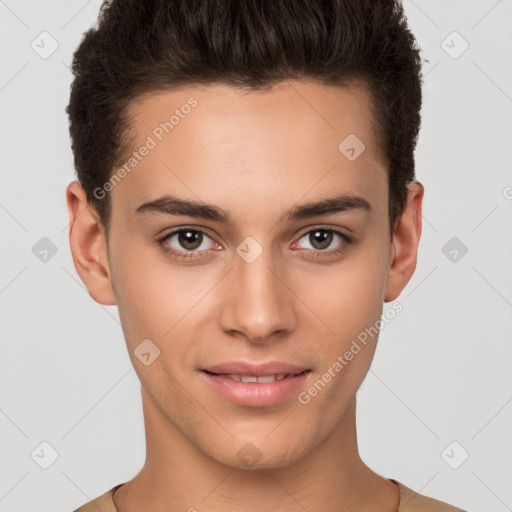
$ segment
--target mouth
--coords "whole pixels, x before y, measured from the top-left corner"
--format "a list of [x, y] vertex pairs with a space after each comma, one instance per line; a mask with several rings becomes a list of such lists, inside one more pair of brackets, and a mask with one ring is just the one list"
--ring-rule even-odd
[[230, 373], [216, 372], [209, 370], [201, 370], [200, 374], [203, 375], [210, 388], [218, 395], [237, 405], [252, 407], [267, 407], [279, 404], [290, 399], [302, 389], [305, 385], [306, 380], [312, 370], [304, 369], [300, 371], [296, 370], [286, 373], [273, 373], [259, 374], [255, 372]]

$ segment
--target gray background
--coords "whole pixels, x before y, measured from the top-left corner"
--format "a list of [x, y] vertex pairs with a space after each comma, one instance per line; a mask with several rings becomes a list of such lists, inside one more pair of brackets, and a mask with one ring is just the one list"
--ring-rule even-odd
[[[382, 331], [374, 362], [359, 392], [358, 426], [361, 454], [368, 465], [384, 476], [395, 478], [418, 491], [474, 512], [504, 512], [512, 509], [512, 348], [511, 339], [512, 317], [512, 58], [512, 2], [508, 0], [454, 1], [404, 1], [410, 24], [429, 63], [425, 63], [423, 122], [417, 153], [417, 177], [425, 185], [424, 228], [417, 271], [399, 299], [405, 309]], [[1, 151], [0, 223], [2, 236], [0, 287], [1, 328], [0, 387], [0, 512], [67, 512], [135, 475], [143, 464], [145, 452], [139, 382], [129, 360], [115, 307], [103, 307], [91, 299], [75, 272], [69, 252], [65, 187], [74, 177], [65, 108], [69, 93], [71, 56], [84, 30], [94, 23], [101, 2], [0, 0], [0, 65]], [[39, 54], [52, 50], [53, 38], [59, 46], [50, 56]], [[40, 466], [52, 463], [52, 448], [59, 456], [46, 470]]]

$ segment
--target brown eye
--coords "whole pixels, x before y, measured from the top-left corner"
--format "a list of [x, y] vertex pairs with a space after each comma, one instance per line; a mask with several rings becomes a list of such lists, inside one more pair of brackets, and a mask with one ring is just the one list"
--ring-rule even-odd
[[303, 249], [314, 258], [334, 256], [341, 255], [353, 242], [352, 238], [340, 231], [334, 229], [318, 227], [305, 233], [299, 240], [293, 244], [295, 248]]
[[190, 250], [197, 249], [201, 244], [203, 238], [203, 234], [201, 232], [187, 229], [188, 230], [183, 230], [178, 233], [178, 242], [184, 249]]
[[199, 256], [203, 253], [205, 253], [215, 245], [215, 243], [207, 233], [200, 229], [190, 228], [180, 228], [170, 233], [159, 240], [159, 242], [165, 250], [178, 256], [182, 255], [183, 257]]
[[309, 241], [315, 249], [319, 250], [323, 250], [329, 247], [332, 241], [333, 237], [333, 232], [328, 230], [322, 229], [317, 229], [309, 233]]

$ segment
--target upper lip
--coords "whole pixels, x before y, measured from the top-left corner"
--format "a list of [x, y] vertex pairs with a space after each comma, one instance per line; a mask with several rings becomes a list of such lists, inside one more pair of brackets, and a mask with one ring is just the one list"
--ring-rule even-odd
[[232, 374], [248, 376], [264, 376], [286, 374], [298, 374], [303, 372], [309, 368], [301, 365], [278, 361], [272, 361], [259, 364], [242, 361], [230, 361], [210, 366], [203, 369], [204, 370], [212, 373], [221, 374]]

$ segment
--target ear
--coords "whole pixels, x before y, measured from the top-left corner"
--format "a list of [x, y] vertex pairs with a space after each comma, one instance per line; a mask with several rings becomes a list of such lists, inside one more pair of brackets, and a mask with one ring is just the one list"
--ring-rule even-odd
[[422, 203], [424, 192], [424, 187], [420, 182], [415, 181], [408, 186], [408, 194], [407, 201], [402, 214], [396, 221], [392, 240], [390, 264], [386, 285], [385, 302], [389, 302], [394, 300], [398, 297], [409, 281], [413, 274], [416, 267], [417, 259], [417, 251], [422, 229]]
[[75, 268], [86, 287], [91, 297], [100, 304], [109, 305], [115, 305], [116, 301], [114, 291], [112, 287], [107, 248], [104, 230], [97, 213], [88, 203], [85, 192], [79, 183], [75, 181], [69, 184], [66, 191], [66, 196], [69, 221], [69, 242]]

